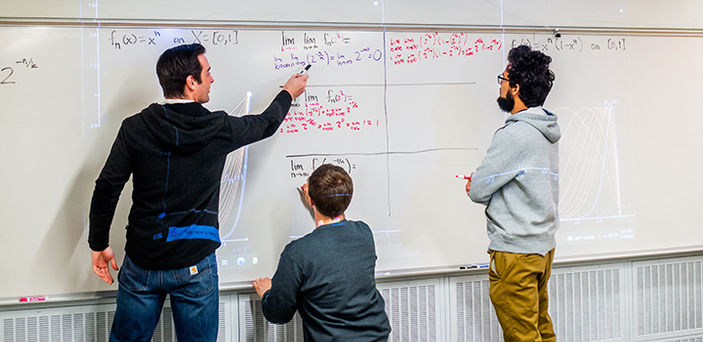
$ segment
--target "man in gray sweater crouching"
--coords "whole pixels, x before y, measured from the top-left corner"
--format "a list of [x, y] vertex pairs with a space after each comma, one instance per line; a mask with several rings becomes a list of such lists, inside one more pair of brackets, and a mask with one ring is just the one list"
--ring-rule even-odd
[[349, 205], [353, 194], [353, 185], [350, 176], [340, 167], [329, 164], [323, 164], [311, 174], [303, 189], [306, 199], [314, 211], [316, 227], [312, 232], [288, 244], [282, 253], [273, 279], [259, 278], [252, 284], [261, 298], [264, 316], [271, 322], [280, 324], [290, 321], [297, 309], [303, 319], [304, 341], [387, 341], [390, 329], [384, 301], [376, 287], [375, 278], [375, 263], [377, 259], [372, 231], [364, 222], [346, 220], [344, 212]]

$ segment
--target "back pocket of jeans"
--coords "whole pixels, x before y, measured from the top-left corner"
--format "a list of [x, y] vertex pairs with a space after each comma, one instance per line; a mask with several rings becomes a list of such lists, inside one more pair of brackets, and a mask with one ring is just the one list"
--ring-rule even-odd
[[126, 256], [118, 274], [118, 279], [120, 286], [122, 286], [133, 292], [142, 292], [148, 290], [149, 279], [151, 271], [141, 268], [136, 265]]
[[202, 260], [194, 266], [172, 270], [181, 290], [179, 292], [192, 297], [199, 297], [210, 293], [214, 288], [218, 286], [218, 279], [216, 271], [216, 261], [214, 254], [212, 254]]

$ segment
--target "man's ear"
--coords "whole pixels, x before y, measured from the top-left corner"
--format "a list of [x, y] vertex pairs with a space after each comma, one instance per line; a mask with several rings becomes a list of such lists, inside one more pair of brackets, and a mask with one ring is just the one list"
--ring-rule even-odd
[[510, 90], [513, 97], [517, 97], [519, 93], [520, 89], [520, 85], [516, 83], [515, 85], [516, 86], [510, 89]]
[[186, 85], [185, 85], [188, 89], [193, 90], [195, 89], [195, 84], [197, 83], [195, 79], [192, 75], [188, 75], [186, 79]]

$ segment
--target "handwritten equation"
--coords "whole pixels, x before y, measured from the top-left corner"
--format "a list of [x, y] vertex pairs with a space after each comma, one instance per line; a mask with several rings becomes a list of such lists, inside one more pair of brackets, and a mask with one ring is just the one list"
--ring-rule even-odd
[[467, 33], [436, 33], [416, 34], [408, 34], [404, 36], [390, 38], [389, 47], [389, 61], [396, 65], [405, 64], [412, 64], [424, 61], [428, 61], [454, 57], [455, 58], [475, 56], [481, 54], [498, 52], [503, 46], [502, 40], [496, 39], [491, 39], [473, 36]]
[[147, 31], [111, 30], [108, 39], [110, 46], [117, 50], [125, 49], [130, 47], [143, 46], [157, 46], [160, 44], [181, 44], [196, 43], [213, 47], [225, 47], [239, 45], [239, 34], [237, 30], [169, 30], [168, 33], [157, 30]]
[[296, 37], [290, 33], [283, 31], [280, 49], [273, 57], [273, 66], [274, 70], [298, 69], [308, 64], [319, 64], [327, 66], [340, 67], [361, 63], [370, 63], [381, 62], [384, 56], [382, 48], [366, 45], [356, 49], [352, 45], [352, 38], [341, 33], [304, 33], [300, 36]]
[[352, 38], [339, 32], [330, 33], [328, 32], [314, 33], [303, 32], [302, 38], [290, 32], [282, 31], [281, 34], [281, 46], [280, 51], [283, 52], [287, 51], [306, 50], [317, 49], [321, 47], [343, 46], [352, 43]]
[[284, 134], [300, 134], [317, 131], [328, 132], [344, 130], [348, 131], [357, 132], [369, 127], [380, 127], [380, 121], [367, 118], [358, 118], [359, 105], [351, 94], [341, 89], [327, 89], [326, 94], [322, 99], [317, 95], [312, 94], [310, 91], [306, 91], [302, 103], [297, 101], [292, 103], [291, 108], [278, 131]]
[[627, 51], [627, 45], [626, 38], [622, 37], [609, 37], [604, 40], [596, 40], [596, 37], [590, 39], [579, 36], [560, 36], [562, 37], [524, 38], [512, 39], [511, 43], [511, 47], [515, 47], [521, 45], [527, 45], [534, 49], [547, 53], [556, 51], [559, 52], [571, 52], [598, 51]]
[[32, 58], [20, 58], [10, 65], [4, 66], [0, 66], [0, 86], [12, 85], [16, 85], [15, 74], [15, 70], [27, 70], [38, 69], [39, 67], [38, 63]]
[[293, 53], [273, 57], [274, 63], [274, 70], [285, 70], [293, 68], [296, 70], [308, 64], [312, 65], [319, 64], [330, 66], [337, 66], [339, 67], [356, 63], [365, 62], [379, 62], [383, 57], [383, 52], [379, 49], [373, 49], [369, 47], [359, 49], [348, 52], [323, 50], [303, 54]]
[[327, 157], [323, 156], [311, 157], [302, 158], [298, 157], [290, 159], [290, 179], [303, 178], [308, 178], [313, 171], [323, 164], [332, 164], [341, 167], [351, 175], [353, 174], [353, 171], [357, 169], [357, 164], [348, 158], [336, 156]]

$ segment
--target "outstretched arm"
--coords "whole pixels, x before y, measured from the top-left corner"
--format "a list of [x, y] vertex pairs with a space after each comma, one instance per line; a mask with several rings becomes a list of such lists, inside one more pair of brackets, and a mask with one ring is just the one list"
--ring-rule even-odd
[[292, 76], [286, 83], [283, 88], [272, 102], [261, 114], [245, 115], [240, 117], [230, 116], [228, 120], [232, 134], [232, 145], [229, 150], [235, 150], [241, 147], [272, 136], [280, 126], [289, 110], [292, 100], [304, 92], [308, 75], [301, 75], [297, 74]]

